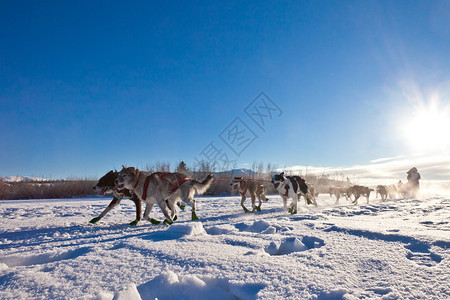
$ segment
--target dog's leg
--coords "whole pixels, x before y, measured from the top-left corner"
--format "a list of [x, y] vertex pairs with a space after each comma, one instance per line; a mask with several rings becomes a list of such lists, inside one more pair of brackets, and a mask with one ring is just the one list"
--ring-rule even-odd
[[[310, 193], [309, 191], [306, 193], [302, 193], [305, 200], [305, 206], [312, 204], [314, 203], [312, 202]], [[300, 198], [299, 199], [300, 201]]]
[[298, 209], [298, 202], [300, 199], [300, 194], [294, 194], [292, 197], [293, 200], [291, 204], [291, 209], [288, 211], [292, 214], [296, 214]]
[[144, 220], [150, 221], [149, 216], [149, 214], [152, 209], [154, 205], [154, 203], [148, 202], [146, 202], [146, 207], [144, 211], [144, 217], [143, 215]]
[[261, 194], [259, 194], [257, 195], [259, 202], [259, 206], [256, 206], [256, 210], [259, 211], [261, 211], [261, 207], [262, 201]]
[[282, 197], [284, 208], [287, 212], [288, 209], [287, 206], [287, 197], [283, 196]]
[[[146, 206], [146, 208], [144, 212], [144, 220], [148, 220], [150, 222], [155, 225], [159, 225], [161, 222], [162, 221], [152, 218], [149, 217], [149, 214], [151, 210], [154, 205], [154, 203], [147, 203]], [[147, 213], [147, 209], [148, 207], [148, 211]]]
[[196, 214], [196, 202], [194, 198], [192, 197], [190, 200], [191, 205], [192, 207], [191, 220], [194, 221], [198, 220], [199, 219]]
[[256, 195], [254, 194], [251, 195], [252, 209], [251, 213], [255, 213], [254, 212], [256, 208]]
[[95, 223], [99, 221], [101, 219], [112, 209], [120, 203], [121, 199], [119, 198], [114, 197], [113, 199], [108, 206], [99, 216], [94, 218], [89, 221], [91, 223]]
[[174, 222], [177, 218], [177, 214], [176, 205], [173, 204], [173, 201], [170, 196], [167, 200], [165, 200], [167, 206], [171, 212], [171, 217]]
[[246, 200], [246, 196], [244, 195], [242, 195], [241, 200], [241, 205], [245, 213], [249, 213], [249, 210], [245, 207], [244, 202]]
[[177, 205], [180, 209], [184, 211], [185, 209], [185, 205], [183, 204], [179, 201], [178, 200]]
[[339, 202], [340, 194], [336, 194], [335, 193], [336, 199], [335, 205], [338, 204], [339, 204]]
[[355, 200], [352, 202], [356, 205], [358, 202], [358, 200], [360, 196], [360, 194], [355, 194], [357, 195], [353, 195], [355, 196]]
[[141, 201], [136, 197], [132, 197], [131, 200], [135, 203], [136, 209], [136, 219], [128, 225], [136, 226], [141, 219], [142, 211]]
[[159, 204], [161, 210], [166, 218], [164, 221], [164, 224], [169, 225], [170, 225], [173, 223], [173, 219], [169, 211], [169, 209], [167, 205], [166, 206], [166, 201], [163, 199], [161, 199], [158, 204]]

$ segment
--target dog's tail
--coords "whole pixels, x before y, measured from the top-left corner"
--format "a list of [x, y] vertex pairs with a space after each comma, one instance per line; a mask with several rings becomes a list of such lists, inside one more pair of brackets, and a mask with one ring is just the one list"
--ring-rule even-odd
[[213, 181], [213, 174], [209, 174], [202, 182], [199, 182], [195, 180], [193, 180], [193, 186], [198, 194], [200, 195], [206, 192], [211, 185]]

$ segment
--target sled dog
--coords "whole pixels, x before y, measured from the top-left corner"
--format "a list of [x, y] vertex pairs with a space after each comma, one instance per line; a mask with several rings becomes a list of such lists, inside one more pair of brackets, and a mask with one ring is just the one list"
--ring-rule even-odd
[[379, 194], [380, 196], [382, 201], [386, 201], [388, 194], [387, 186], [385, 185], [378, 185], [376, 188], [376, 197], [377, 199]]
[[119, 173], [116, 183], [119, 188], [123, 187], [132, 191], [138, 196], [140, 200], [146, 203], [146, 207], [144, 213], [144, 219], [152, 221], [149, 217], [149, 213], [156, 203], [161, 209], [166, 219], [165, 224], [171, 224], [176, 216], [176, 205], [179, 200], [192, 205], [192, 220], [197, 220], [195, 201], [194, 197], [195, 193], [202, 194], [209, 188], [213, 181], [213, 175], [210, 173], [202, 183], [188, 178], [183, 174], [179, 173], [157, 172], [149, 174], [134, 167], [124, 167]]
[[[314, 195], [314, 192], [311, 194], [308, 187], [303, 178], [299, 176], [284, 176], [284, 172], [273, 176], [271, 181], [274, 185], [274, 187], [280, 194], [283, 200], [284, 208], [293, 214], [297, 213], [298, 205], [298, 201], [302, 195], [304, 197], [307, 204], [311, 203], [317, 206]], [[287, 208], [287, 199], [292, 198], [293, 200], [289, 208]]]
[[136, 219], [129, 224], [132, 225], [137, 225], [141, 218], [141, 202], [135, 194], [127, 189], [115, 189], [115, 180], [117, 179], [118, 171], [111, 171], [109, 172], [99, 179], [98, 183], [93, 187], [94, 192], [102, 196], [106, 194], [113, 194], [113, 199], [107, 207], [99, 216], [94, 218], [90, 220], [90, 223], [95, 223], [102, 219], [106, 214], [120, 203], [122, 199], [128, 199], [132, 200], [135, 204], [136, 208]]
[[387, 190], [389, 198], [391, 199], [395, 199], [396, 197], [397, 191], [397, 187], [393, 184], [391, 184], [387, 186]]
[[359, 199], [361, 195], [362, 196], [366, 197], [367, 204], [369, 203], [369, 199], [371, 191], [375, 191], [374, 190], [367, 187], [358, 185], [356, 185], [349, 187], [347, 190], [347, 197], [351, 197], [352, 194], [355, 198], [356, 199], [351, 202], [355, 204], [357, 204]]
[[[264, 186], [250, 179], [246, 180], [241, 177], [234, 177], [231, 183], [231, 185], [234, 190], [238, 190], [241, 195], [241, 205], [245, 213], [249, 213], [249, 212], [253, 213], [256, 209], [257, 211], [261, 211], [261, 205], [262, 201], [266, 202], [269, 200], [265, 196], [264, 190]], [[245, 207], [244, 203], [247, 197], [251, 197], [252, 205], [252, 210], [250, 211]], [[257, 207], [255, 204], [257, 197], [259, 200], [259, 204]]]
[[331, 197], [334, 195], [336, 197], [336, 201], [335, 204], [339, 204], [339, 198], [342, 196], [344, 196], [348, 202], [348, 200], [349, 200], [347, 196], [347, 188], [345, 187], [338, 187], [332, 186], [328, 188], [330, 189], [329, 190], [330, 196]]
[[404, 199], [415, 195], [414, 191], [412, 191], [410, 182], [404, 183], [400, 180], [397, 185], [397, 194], [398, 194], [400, 198]]

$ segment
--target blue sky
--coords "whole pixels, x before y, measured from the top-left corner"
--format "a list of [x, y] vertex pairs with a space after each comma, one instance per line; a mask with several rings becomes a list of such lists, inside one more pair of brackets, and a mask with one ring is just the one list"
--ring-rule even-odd
[[[333, 167], [361, 165], [380, 158], [414, 155], [418, 152], [429, 155], [449, 153], [448, 128], [450, 92], [450, 5], [444, 1], [288, 1], [261, 1], [250, 3], [223, 1], [168, 2], [134, 1], [130, 3], [113, 1], [1, 1], [0, 9], [0, 176], [23, 175], [56, 178], [79, 177], [97, 177], [123, 164], [141, 167], [158, 161], [176, 163], [183, 160], [191, 167], [197, 159], [207, 159], [209, 145], [240, 167], [247, 167], [255, 161], [274, 164], [279, 167], [298, 165]], [[245, 111], [248, 106], [257, 105], [262, 91], [279, 110], [264, 119], [264, 126], [258, 126]], [[425, 130], [422, 137], [410, 133], [416, 118], [425, 123], [440, 118], [444, 120]], [[440, 126], [442, 137], [433, 136], [425, 143], [416, 143], [437, 130]], [[233, 140], [227, 134], [234, 129], [248, 134]], [[236, 154], [232, 147], [240, 147]]]

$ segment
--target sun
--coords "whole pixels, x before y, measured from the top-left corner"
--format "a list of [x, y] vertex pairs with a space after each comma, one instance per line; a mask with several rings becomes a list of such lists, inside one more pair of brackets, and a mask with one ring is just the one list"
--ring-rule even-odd
[[442, 102], [436, 97], [412, 107], [412, 110], [409, 115], [404, 117], [400, 126], [400, 133], [403, 138], [412, 151], [448, 151], [450, 147], [450, 107], [442, 105]]

